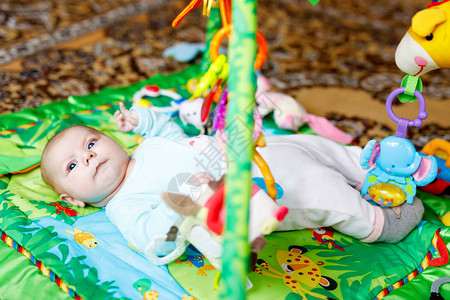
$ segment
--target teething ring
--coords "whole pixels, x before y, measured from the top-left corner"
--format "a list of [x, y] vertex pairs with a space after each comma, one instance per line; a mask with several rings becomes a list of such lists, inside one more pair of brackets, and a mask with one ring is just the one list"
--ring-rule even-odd
[[[428, 115], [426, 111], [425, 99], [421, 93], [417, 90], [415, 90], [414, 95], [419, 102], [419, 110], [418, 117], [413, 120], [408, 120], [408, 126], [412, 126], [419, 127], [422, 125], [422, 120], [426, 119]], [[398, 124], [400, 118], [393, 112], [392, 107], [392, 103], [395, 97], [405, 92], [406, 88], [404, 87], [400, 87], [390, 93], [386, 101], [386, 110], [388, 115], [392, 120]]]
[[156, 249], [158, 249], [162, 244], [166, 242], [167, 236], [163, 235], [158, 235], [160, 236], [155, 236], [152, 240], [147, 246], [145, 250], [145, 255], [149, 261], [156, 265], [162, 265], [167, 264], [171, 262], [183, 254], [187, 246], [186, 243], [186, 239], [184, 236], [178, 235], [175, 241], [175, 249], [167, 255], [161, 257], [156, 254]]
[[[166, 89], [161, 89], [155, 85], [147, 85], [142, 88], [133, 95], [133, 103], [136, 105], [146, 107], [153, 107], [154, 111], [162, 113], [173, 113], [179, 110], [179, 105], [176, 101], [183, 99], [179, 94], [173, 91]], [[144, 98], [144, 96], [150, 97], [152, 98], [161, 96], [165, 96], [174, 100], [170, 102], [170, 106], [157, 107], [152, 105], [151, 102]]]
[[162, 89], [155, 85], [147, 85], [142, 88], [137, 92], [133, 95], [133, 102], [136, 103], [140, 101], [144, 96], [151, 97], [165, 96], [173, 99], [174, 100], [179, 100], [183, 98], [177, 93], [167, 89]]
[[[230, 26], [225, 26], [218, 30], [212, 39], [210, 43], [210, 52], [211, 58], [213, 62], [216, 60], [219, 55], [219, 50], [221, 43], [225, 36], [229, 35], [231, 33], [233, 26], [229, 25]], [[256, 31], [256, 40], [258, 44], [258, 52], [256, 56], [254, 68], [256, 70], [260, 69], [264, 63], [267, 57], [267, 44], [264, 35], [260, 31]]]

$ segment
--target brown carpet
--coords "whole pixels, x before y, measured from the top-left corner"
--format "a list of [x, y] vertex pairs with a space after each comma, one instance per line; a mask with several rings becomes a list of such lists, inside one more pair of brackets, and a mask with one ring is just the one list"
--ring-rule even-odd
[[[179, 42], [204, 42], [206, 17], [202, 16], [200, 8], [188, 15], [178, 28], [169, 26], [174, 17], [188, 4], [188, 0], [160, 1], [106, 0], [86, 1], [64, 0], [16, 1], [10, 0], [0, 3], [0, 64], [0, 114], [18, 111], [26, 107], [34, 107], [52, 101], [62, 100], [71, 95], [88, 94], [110, 86], [124, 86], [144, 79], [157, 73], [172, 73], [188, 65], [163, 57], [161, 52]], [[260, 0], [258, 4], [259, 27], [268, 40], [269, 58], [261, 71], [272, 81], [273, 88], [293, 96], [311, 113], [325, 116], [353, 135], [358, 144], [363, 145], [371, 138], [379, 139], [395, 133], [395, 123], [389, 119], [384, 109], [384, 102], [388, 94], [400, 85], [403, 74], [395, 67], [394, 56], [395, 48], [409, 26], [411, 17], [418, 11], [426, 7], [428, 1], [372, 0], [323, 0], [314, 7], [305, 0]], [[429, 117], [421, 128], [409, 128], [408, 137], [419, 148], [435, 136], [450, 140], [450, 70], [439, 70], [423, 76], [424, 89]], [[394, 110], [400, 117], [411, 118], [416, 117], [418, 105], [414, 104], [398, 104]], [[35, 17], [38, 10], [42, 13], [39, 18]]]

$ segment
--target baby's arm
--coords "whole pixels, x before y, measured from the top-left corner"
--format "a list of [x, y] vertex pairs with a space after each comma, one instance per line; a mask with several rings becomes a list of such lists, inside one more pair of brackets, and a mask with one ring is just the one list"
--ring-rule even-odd
[[163, 137], [175, 140], [185, 138], [187, 137], [183, 131], [169, 116], [162, 114], [156, 112], [150, 108], [146, 108], [138, 106], [133, 106], [131, 111], [138, 112], [140, 118], [139, 123], [133, 131], [136, 133], [141, 135], [145, 138], [157, 136]]
[[[172, 225], [175, 225], [179, 215], [162, 202], [159, 196], [150, 194], [146, 199], [134, 199], [128, 196], [109, 203], [106, 209], [106, 214], [109, 219], [120, 231], [127, 241], [131, 243], [138, 250], [143, 253], [150, 242], [157, 236], [166, 235]], [[167, 255], [172, 249], [168, 249], [160, 248], [158, 254]]]
[[119, 105], [120, 110], [117, 110], [114, 114], [114, 118], [117, 126], [120, 131], [124, 132], [128, 132], [133, 130], [138, 126], [140, 118], [138, 112], [134, 111], [127, 110], [123, 102], [120, 102]]
[[134, 106], [129, 110], [126, 109], [123, 103], [120, 103], [120, 111], [116, 111], [114, 116], [118, 129], [124, 132], [132, 131], [146, 138], [151, 137], [158, 136], [176, 140], [177, 139], [181, 139], [187, 137], [182, 130], [169, 116], [157, 113], [150, 108], [146, 108], [138, 106]]

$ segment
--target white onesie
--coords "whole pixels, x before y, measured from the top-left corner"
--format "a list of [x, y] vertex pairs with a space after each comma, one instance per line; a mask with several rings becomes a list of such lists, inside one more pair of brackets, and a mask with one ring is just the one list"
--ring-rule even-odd
[[[289, 212], [276, 230], [291, 230], [329, 226], [358, 239], [366, 238], [374, 230], [375, 208], [364, 200], [354, 187], [361, 183], [365, 174], [359, 164], [360, 147], [353, 146], [345, 147], [320, 136], [296, 134], [298, 135], [267, 137], [267, 146], [258, 150], [267, 163], [277, 183], [281, 188], [283, 196], [277, 200], [278, 204], [289, 208]], [[161, 200], [160, 193], [164, 191], [179, 192], [192, 195], [196, 192], [188, 189], [193, 187], [185, 184], [189, 177], [199, 172], [207, 172], [217, 179], [226, 172], [226, 161], [220, 154], [219, 148], [214, 137], [205, 136], [189, 138], [183, 133], [182, 129], [167, 116], [158, 114], [150, 109], [135, 107], [140, 117], [140, 122], [134, 132], [143, 135], [145, 140], [130, 157], [137, 160], [131, 174], [121, 189], [106, 206], [106, 213], [111, 222], [116, 225], [127, 240], [142, 253], [155, 235], [165, 235], [179, 217]], [[263, 177], [257, 167], [252, 165], [252, 177]]]

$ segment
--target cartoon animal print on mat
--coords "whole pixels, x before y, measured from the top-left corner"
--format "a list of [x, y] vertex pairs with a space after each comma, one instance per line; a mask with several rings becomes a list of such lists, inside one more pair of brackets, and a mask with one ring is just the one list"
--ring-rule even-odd
[[143, 298], [143, 300], [155, 300], [159, 299], [159, 294], [158, 292], [154, 290], [150, 290], [152, 283], [149, 279], [140, 279], [133, 284], [133, 288], [134, 288], [142, 294]]
[[315, 229], [309, 229], [309, 230], [313, 235], [312, 239], [320, 244], [328, 244], [328, 249], [330, 249], [334, 247], [344, 252], [346, 251], [340, 245], [336, 243], [335, 239], [333, 238], [334, 234], [335, 233], [327, 228], [317, 228]]
[[94, 236], [91, 233], [85, 232], [77, 228], [74, 228], [74, 232], [73, 232], [69, 230], [65, 230], [65, 232], [66, 232], [73, 235], [76, 242], [86, 247], [87, 248], [93, 248], [97, 247], [98, 243]]
[[[306, 299], [306, 294], [322, 299], [330, 299], [326, 296], [317, 294], [305, 288], [303, 284], [311, 289], [316, 287], [319, 285], [328, 290], [333, 290], [337, 288], [337, 284], [335, 280], [321, 275], [321, 271], [318, 265], [310, 259], [304, 255], [307, 251], [307, 249], [303, 247], [294, 245], [289, 247], [289, 251], [283, 250], [277, 250], [276, 255], [277, 261], [280, 267], [283, 269], [283, 273], [270, 266], [269, 264], [262, 259], [257, 259], [257, 265], [253, 271], [257, 273], [266, 276], [283, 280], [285, 285], [291, 289], [295, 293], [300, 295], [302, 299]], [[323, 262], [319, 261], [319, 265], [323, 265]]]
[[182, 260], [178, 259], [174, 262], [181, 264], [185, 261], [188, 265], [193, 266], [193, 265], [198, 268], [198, 272], [197, 275], [206, 276], [208, 275], [204, 272], [210, 270], [215, 270], [214, 266], [210, 265], [205, 265], [205, 262], [204, 257], [194, 246], [190, 245], [189, 245], [185, 251], [186, 258]]
[[54, 203], [47, 204], [56, 208], [56, 212], [55, 213], [60, 215], [63, 213], [68, 216], [70, 217], [74, 217], [77, 216], [78, 213], [74, 210], [62, 204], [62, 202], [56, 202]]

